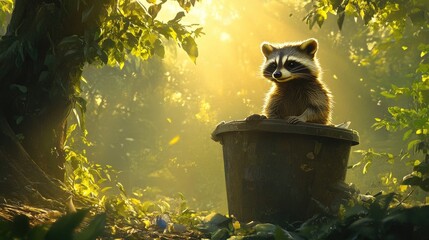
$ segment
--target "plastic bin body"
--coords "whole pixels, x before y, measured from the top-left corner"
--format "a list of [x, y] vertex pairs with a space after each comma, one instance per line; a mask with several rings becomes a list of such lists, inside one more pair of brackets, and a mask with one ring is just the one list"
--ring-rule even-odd
[[220, 141], [223, 146], [224, 163], [229, 213], [241, 221], [250, 221], [255, 220], [263, 222], [281, 223], [285, 221], [297, 221], [304, 220], [322, 211], [321, 206], [331, 206], [336, 197], [335, 185], [345, 180], [348, 160], [352, 145], [358, 144], [358, 136], [355, 131], [315, 124], [302, 124], [292, 125], [280, 120], [265, 120], [255, 123], [248, 123], [244, 121], [235, 121], [218, 125], [212, 136], [215, 141]]

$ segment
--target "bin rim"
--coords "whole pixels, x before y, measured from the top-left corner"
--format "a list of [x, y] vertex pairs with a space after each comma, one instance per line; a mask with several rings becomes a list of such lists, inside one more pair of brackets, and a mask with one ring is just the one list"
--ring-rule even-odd
[[351, 142], [352, 146], [359, 144], [359, 135], [357, 131], [350, 129], [341, 128], [330, 125], [326, 125], [313, 123], [306, 123], [290, 124], [283, 120], [279, 119], [262, 119], [264, 120], [251, 121], [237, 120], [226, 122], [224, 121], [219, 123], [214, 131], [213, 131], [211, 136], [214, 141], [221, 141], [221, 135], [230, 132], [262, 132], [285, 133], [315, 136], [323, 137], [347, 141]]

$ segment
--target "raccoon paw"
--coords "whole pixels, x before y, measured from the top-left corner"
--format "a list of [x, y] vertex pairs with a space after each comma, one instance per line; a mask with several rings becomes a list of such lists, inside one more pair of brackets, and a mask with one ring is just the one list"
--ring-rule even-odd
[[253, 114], [245, 118], [245, 121], [258, 121], [263, 120], [268, 118], [265, 115]]
[[291, 124], [295, 124], [305, 122], [299, 117], [295, 116], [291, 116], [289, 117], [288, 117], [285, 119], [287, 123]]

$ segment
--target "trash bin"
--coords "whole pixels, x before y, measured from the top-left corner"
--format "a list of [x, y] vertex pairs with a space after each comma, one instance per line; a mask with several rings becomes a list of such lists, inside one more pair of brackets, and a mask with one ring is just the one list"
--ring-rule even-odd
[[241, 221], [250, 221], [254, 220], [279, 224], [286, 222], [303, 221], [318, 213], [324, 211], [323, 206], [330, 207], [338, 194], [334, 187], [339, 183], [344, 183], [351, 146], [359, 144], [359, 137], [356, 131], [324, 125], [307, 123], [289, 124], [283, 120], [268, 119], [257, 121], [241, 121], [223, 122], [218, 125], [212, 134], [212, 139], [221, 143], [223, 147], [223, 153], [229, 213]]

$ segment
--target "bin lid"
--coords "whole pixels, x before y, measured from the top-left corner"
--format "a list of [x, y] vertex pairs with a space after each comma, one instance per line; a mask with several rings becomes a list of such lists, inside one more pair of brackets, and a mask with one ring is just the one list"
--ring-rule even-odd
[[254, 131], [265, 132], [286, 133], [307, 135], [324, 137], [348, 141], [350, 141], [352, 146], [359, 144], [359, 137], [358, 132], [354, 130], [341, 128], [327, 125], [311, 123], [306, 123], [290, 124], [283, 120], [279, 119], [263, 119], [265, 120], [252, 121], [238, 120], [240, 121], [220, 122], [212, 134], [212, 139], [215, 141], [221, 141], [220, 135], [224, 133], [233, 132], [239, 132]]

